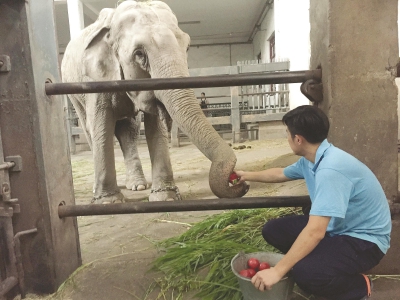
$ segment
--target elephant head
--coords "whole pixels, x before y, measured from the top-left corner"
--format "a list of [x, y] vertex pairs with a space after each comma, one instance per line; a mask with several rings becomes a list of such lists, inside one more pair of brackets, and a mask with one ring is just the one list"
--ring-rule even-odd
[[[187, 51], [189, 47], [190, 37], [180, 29], [176, 18], [172, 11], [164, 2], [158, 1], [123, 1], [115, 10], [105, 10], [99, 18], [103, 20], [92, 36], [88, 38], [88, 44], [101, 38], [105, 43], [109, 53], [100, 63], [104, 64], [110, 73], [118, 73], [120, 79], [187, 77], [189, 74], [187, 60]], [[236, 164], [236, 156], [228, 144], [223, 140], [206, 119], [200, 108], [193, 90], [190, 89], [151, 91], [149, 92], [126, 92], [133, 102], [141, 101], [135, 105], [144, 110], [153, 105], [156, 99], [162, 103], [172, 118], [198, 148], [212, 163], [209, 175], [209, 182], [212, 192], [217, 196], [223, 198], [241, 197], [247, 192], [248, 186], [244, 184], [229, 187], [228, 179]]]

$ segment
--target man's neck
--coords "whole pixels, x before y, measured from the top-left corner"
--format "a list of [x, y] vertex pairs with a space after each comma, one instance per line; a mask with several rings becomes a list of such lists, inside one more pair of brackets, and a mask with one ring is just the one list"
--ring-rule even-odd
[[321, 143], [316, 144], [306, 143], [304, 146], [304, 151], [302, 156], [313, 163], [315, 163], [316, 153]]

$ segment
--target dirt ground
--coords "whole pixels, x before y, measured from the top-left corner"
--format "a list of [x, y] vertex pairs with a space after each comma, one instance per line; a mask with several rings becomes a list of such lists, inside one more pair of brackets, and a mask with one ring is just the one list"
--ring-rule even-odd
[[[185, 232], [191, 224], [200, 221], [209, 215], [222, 211], [201, 211], [197, 212], [181, 212], [79, 217], [78, 222], [83, 265], [65, 283], [57, 294], [46, 296], [28, 295], [27, 299], [99, 300], [126, 299], [154, 300], [159, 296], [159, 289], [150, 287], [156, 280], [159, 275], [150, 270], [152, 261], [160, 254], [155, 247], [154, 242]], [[176, 181], [184, 200], [215, 198], [208, 185], [208, 173], [211, 162], [190, 142], [183, 142], [180, 148], [170, 148], [171, 159]], [[291, 153], [286, 139], [259, 141], [248, 141], [240, 144], [252, 147], [240, 150], [234, 150], [238, 158], [237, 169], [250, 170], [260, 170], [267, 166], [285, 166], [299, 159]], [[76, 204], [89, 204], [92, 195], [93, 173], [93, 162], [91, 152], [82, 152], [71, 157], [73, 173]], [[294, 181], [289, 183], [270, 184], [252, 183], [247, 196], [298, 195], [308, 194], [303, 181]], [[150, 190], [136, 192], [124, 190], [125, 172], [122, 154], [119, 147], [115, 147], [116, 158], [117, 180], [128, 201], [147, 201]], [[151, 170], [149, 155], [145, 142], [138, 146], [146, 178], [151, 182]], [[190, 300], [195, 298], [189, 294], [183, 299]], [[291, 299], [309, 299], [303, 296]], [[159, 299], [171, 299], [166, 296]]]

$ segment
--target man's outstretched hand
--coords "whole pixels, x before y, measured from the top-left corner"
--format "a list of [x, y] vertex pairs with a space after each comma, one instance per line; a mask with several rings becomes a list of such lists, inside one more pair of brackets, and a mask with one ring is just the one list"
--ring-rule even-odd
[[234, 171], [237, 175], [239, 178], [238, 182], [235, 184], [240, 184], [245, 182], [246, 180], [244, 174], [246, 173], [243, 171], [238, 171], [234, 170]]

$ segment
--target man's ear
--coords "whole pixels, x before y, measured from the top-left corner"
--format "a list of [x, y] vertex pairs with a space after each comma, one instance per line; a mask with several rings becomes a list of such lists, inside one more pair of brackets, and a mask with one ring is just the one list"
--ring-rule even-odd
[[299, 145], [303, 144], [305, 140], [303, 136], [299, 135], [295, 135], [294, 140], [295, 143]]

